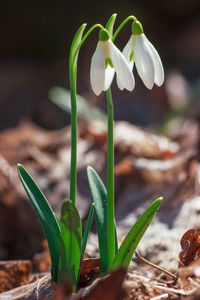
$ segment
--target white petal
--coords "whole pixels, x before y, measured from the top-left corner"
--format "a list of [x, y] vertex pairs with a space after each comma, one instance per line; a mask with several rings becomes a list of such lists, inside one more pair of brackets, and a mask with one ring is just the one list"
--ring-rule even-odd
[[[120, 78], [119, 76], [116, 76], [117, 85], [120, 90], [123, 90], [124, 88], [123, 83], [121, 83]], [[134, 63], [133, 61], [129, 63], [129, 66], [132, 71]], [[135, 86], [135, 82], [134, 80], [134, 84]], [[134, 79], [134, 74], [133, 77]]]
[[135, 61], [129, 61], [128, 63], [130, 70], [133, 70], [134, 62]]
[[124, 88], [124, 87], [119, 78], [119, 76], [116, 76], [116, 80], [118, 88], [121, 90], [125, 89]]
[[119, 88], [122, 89], [126, 88], [127, 90], [131, 91], [133, 90], [135, 85], [135, 81], [133, 76], [132, 71], [129, 66], [126, 59], [116, 46], [110, 40], [108, 41], [110, 44], [110, 57], [111, 59], [118, 78], [118, 81], [120, 84]]
[[[131, 62], [130, 59], [131, 53], [133, 50], [133, 39], [132, 34], [129, 40], [123, 50], [122, 53], [126, 59], [128, 63], [130, 69], [133, 70], [134, 63], [133, 59]], [[117, 75], [116, 81], [117, 79], [117, 84], [120, 90], [123, 90], [124, 88], [120, 81], [119, 77]]]
[[140, 34], [142, 35], [134, 35], [134, 53], [135, 63], [138, 73], [146, 87], [151, 90], [154, 84], [155, 73], [154, 68], [154, 64], [150, 50], [146, 43], [144, 39], [144, 34]]
[[134, 62], [132, 61], [130, 61], [130, 57], [131, 53], [133, 50], [133, 37], [132, 34], [129, 40], [123, 50], [122, 53], [125, 57], [126, 58], [128, 63], [131, 70], [133, 69]]
[[97, 47], [94, 53], [91, 61], [90, 74], [90, 80], [92, 88], [94, 92], [97, 96], [101, 93], [104, 88], [105, 76], [105, 61], [106, 53], [105, 55], [104, 45], [101, 44], [105, 42], [98, 41]]
[[110, 86], [112, 82], [115, 72], [114, 68], [112, 68], [109, 64], [105, 70], [105, 75], [104, 86], [103, 90], [106, 91], [108, 89], [109, 89]]
[[146, 37], [145, 35], [144, 37], [145, 41], [148, 45], [149, 49], [150, 48], [153, 60], [155, 72], [155, 76], [154, 80], [156, 85], [159, 86], [161, 86], [163, 84], [164, 80], [164, 72], [162, 63], [160, 57], [158, 53], [154, 47], [149, 41]]

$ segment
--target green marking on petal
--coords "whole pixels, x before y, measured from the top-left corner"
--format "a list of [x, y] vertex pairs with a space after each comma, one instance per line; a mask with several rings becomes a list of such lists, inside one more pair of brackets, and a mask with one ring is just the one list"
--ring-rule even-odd
[[105, 68], [109, 67], [108, 66], [108, 65], [113, 68], [113, 64], [110, 58], [106, 58], [105, 64]]
[[130, 61], [134, 61], [134, 54], [133, 49], [130, 54], [130, 58], [129, 56]]
[[132, 33], [136, 35], [141, 34], [143, 33], [143, 29], [142, 24], [138, 21], [136, 21], [132, 23]]

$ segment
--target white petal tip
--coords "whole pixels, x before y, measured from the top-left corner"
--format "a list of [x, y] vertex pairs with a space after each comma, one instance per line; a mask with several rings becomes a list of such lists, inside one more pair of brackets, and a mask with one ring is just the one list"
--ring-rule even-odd
[[126, 87], [127, 90], [131, 92], [131, 90], [132, 92], [135, 86], [135, 82], [134, 85], [133, 85], [130, 87]]
[[152, 89], [154, 85], [154, 82], [153, 84], [149, 83], [151, 84], [145, 83], [143, 82], [147, 89], [148, 87], [149, 90], [153, 90]]
[[102, 91], [96, 91], [93, 89], [92, 89], [95, 95], [98, 96], [100, 95]]
[[159, 87], [163, 85], [164, 81], [164, 71], [162, 75], [160, 78], [155, 78], [155, 84]]
[[157, 86], [160, 87], [163, 85], [164, 81], [160, 83], [156, 83]]
[[120, 87], [118, 84], [118, 88], [122, 91], [124, 90], [124, 87]]

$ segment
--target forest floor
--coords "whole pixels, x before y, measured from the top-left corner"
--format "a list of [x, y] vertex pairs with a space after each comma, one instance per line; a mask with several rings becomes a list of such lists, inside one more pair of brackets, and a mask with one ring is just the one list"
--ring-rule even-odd
[[[40, 225], [18, 178], [16, 164], [19, 162], [23, 164], [42, 189], [55, 212], [59, 216], [62, 202], [69, 194], [70, 146], [70, 127], [66, 127], [60, 130], [50, 131], [42, 129], [29, 122], [24, 122], [14, 129], [3, 130], [0, 134], [0, 200], [0, 224], [1, 228], [0, 239], [0, 299], [102, 299], [106, 300], [123, 299], [152, 299], [156, 300], [165, 299], [200, 299], [200, 242], [198, 230], [200, 229], [200, 167], [198, 159], [199, 153], [199, 127], [198, 120], [191, 114], [176, 120], [175, 128], [180, 128], [176, 136], [168, 134], [168, 137], [155, 134], [152, 130], [139, 128], [127, 122], [115, 122], [115, 206], [118, 241], [121, 242], [130, 228], [149, 204], [161, 195], [164, 199], [158, 214], [141, 241], [138, 249], [139, 256], [135, 256], [127, 273], [122, 268], [104, 277], [98, 277], [99, 268], [98, 247], [95, 224], [93, 223], [86, 250], [87, 254], [82, 269], [78, 292], [72, 296], [70, 286], [56, 287], [51, 283], [50, 268], [50, 260], [47, 244], [42, 233]], [[106, 177], [106, 142], [107, 138], [105, 124], [101, 122], [89, 123], [80, 119], [79, 124], [78, 158], [77, 206], [84, 226], [89, 207], [91, 203], [86, 173], [86, 167], [90, 165], [94, 167], [104, 181]], [[146, 258], [153, 266], [141, 259]]]

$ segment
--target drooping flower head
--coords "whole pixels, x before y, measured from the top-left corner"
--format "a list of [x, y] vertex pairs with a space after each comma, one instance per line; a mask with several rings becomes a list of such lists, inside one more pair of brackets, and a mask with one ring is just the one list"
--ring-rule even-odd
[[128, 62], [131, 69], [133, 69], [134, 61], [136, 66], [138, 73], [146, 87], [151, 90], [155, 82], [158, 87], [162, 85], [164, 81], [164, 72], [162, 64], [160, 57], [158, 53], [154, 47], [149, 41], [143, 32], [143, 27], [139, 21], [135, 21], [132, 25], [132, 34], [127, 44], [122, 52], [126, 58]]
[[109, 32], [105, 29], [101, 29], [99, 33], [99, 41], [95, 51], [92, 58], [90, 72], [90, 80], [92, 88], [95, 94], [98, 95], [103, 91], [108, 90], [112, 82], [115, 72], [117, 76], [117, 82], [118, 86], [121, 90], [126, 89], [130, 91], [134, 90], [135, 81], [131, 70], [127, 61], [123, 55], [120, 51], [113, 43], [110, 38]]

